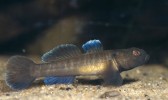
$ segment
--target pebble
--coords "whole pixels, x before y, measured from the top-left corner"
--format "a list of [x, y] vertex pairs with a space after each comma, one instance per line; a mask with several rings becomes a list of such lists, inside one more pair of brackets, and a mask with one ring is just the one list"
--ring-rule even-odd
[[138, 68], [136, 71], [137, 74], [140, 74], [141, 72]]
[[65, 90], [68, 91], [73, 89], [70, 87], [60, 87], [60, 90]]
[[119, 92], [114, 90], [115, 91], [110, 91], [106, 92], [101, 95], [100, 94], [100, 98], [111, 98], [116, 97], [121, 95]]
[[9, 96], [11, 95], [7, 93], [7, 94], [4, 95]]

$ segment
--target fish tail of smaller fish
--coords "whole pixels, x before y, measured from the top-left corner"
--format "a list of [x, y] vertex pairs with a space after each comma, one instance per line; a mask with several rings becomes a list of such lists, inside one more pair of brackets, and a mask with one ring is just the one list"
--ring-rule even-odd
[[44, 82], [46, 85], [60, 84], [72, 84], [74, 82], [75, 78], [74, 76], [60, 77], [54, 76], [56, 77], [52, 76], [54, 77], [45, 77]]
[[11, 88], [15, 90], [19, 90], [24, 89], [31, 85], [32, 83], [35, 79], [36, 78], [31, 75], [32, 72], [31, 72], [34, 67], [34, 65], [35, 63], [31, 60], [25, 57], [21, 56], [14, 56], [10, 58], [9, 59], [6, 65], [6, 67], [5, 80], [7, 85]]

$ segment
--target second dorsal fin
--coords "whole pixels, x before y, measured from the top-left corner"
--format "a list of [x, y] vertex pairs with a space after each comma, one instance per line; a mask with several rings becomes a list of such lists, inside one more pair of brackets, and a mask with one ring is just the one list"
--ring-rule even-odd
[[103, 47], [100, 41], [95, 39], [93, 40], [91, 40], [82, 45], [82, 47], [84, 51], [84, 52], [89, 53], [102, 51], [103, 49]]
[[76, 46], [72, 44], [62, 44], [64, 45], [60, 45], [54, 48], [48, 52], [43, 55], [42, 57], [42, 61], [47, 62], [53, 61], [66, 58], [80, 55], [82, 54], [79, 48]]

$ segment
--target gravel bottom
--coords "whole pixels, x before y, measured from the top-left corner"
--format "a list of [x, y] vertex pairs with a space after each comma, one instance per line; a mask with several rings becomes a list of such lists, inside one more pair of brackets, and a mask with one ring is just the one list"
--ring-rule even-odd
[[87, 80], [83, 81], [84, 80], [79, 80], [77, 83], [69, 85], [65, 85], [63, 84], [46, 86], [41, 80], [38, 80], [33, 83], [32, 86], [24, 90], [18, 91], [11, 90], [5, 83], [3, 76], [4, 74], [5, 65], [6, 59], [9, 57], [0, 57], [0, 65], [2, 66], [0, 69], [0, 100], [14, 100], [30, 100], [28, 99], [35, 100], [93, 100], [106, 99], [121, 100], [131, 99], [136, 100], [134, 99], [145, 100], [168, 100], [168, 70], [167, 68], [160, 65], [150, 65], [142, 66], [126, 72], [123, 72], [122, 75], [124, 79], [124, 82], [122, 86], [118, 87], [109, 86], [107, 87], [102, 86], [100, 81], [98, 80], [90, 80], [92, 81]]

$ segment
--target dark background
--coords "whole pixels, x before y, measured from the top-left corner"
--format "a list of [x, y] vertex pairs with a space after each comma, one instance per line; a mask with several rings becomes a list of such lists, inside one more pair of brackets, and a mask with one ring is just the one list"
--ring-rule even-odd
[[1, 0], [0, 3], [0, 55], [36, 55], [40, 56], [57, 45], [64, 43], [73, 43], [80, 46], [85, 42], [91, 39], [100, 39], [103, 44], [105, 49], [118, 49], [123, 48], [136, 47], [141, 48], [145, 50], [150, 54], [151, 58], [149, 63], [157, 63], [161, 64], [168, 65], [168, 27], [168, 0]]

